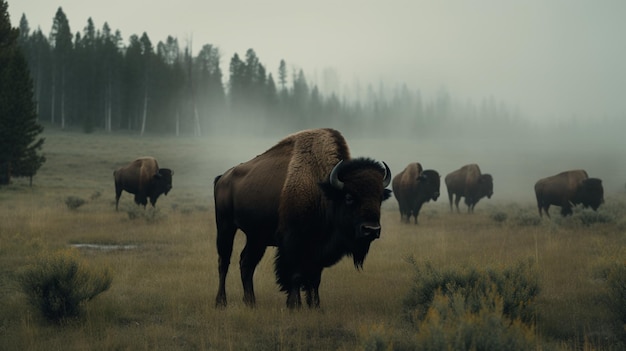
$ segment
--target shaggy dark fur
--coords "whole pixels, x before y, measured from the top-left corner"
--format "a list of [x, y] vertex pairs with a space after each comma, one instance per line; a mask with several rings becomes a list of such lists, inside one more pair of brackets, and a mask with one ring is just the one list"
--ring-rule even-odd
[[394, 176], [392, 184], [393, 192], [395, 197], [398, 202], [402, 222], [406, 217], [406, 222], [410, 222], [410, 217], [413, 216], [416, 224], [419, 212], [423, 204], [431, 200], [436, 201], [440, 194], [440, 176], [436, 170], [423, 170], [421, 164], [416, 162], [410, 164], [401, 172]]
[[[264, 153], [227, 171], [214, 181], [218, 259], [220, 282], [215, 306], [226, 306], [225, 282], [231, 255], [235, 232], [239, 229], [245, 233], [247, 241], [240, 260], [241, 277], [244, 290], [244, 302], [252, 307], [256, 304], [252, 276], [267, 246], [278, 246], [275, 262], [276, 279], [282, 290], [287, 293], [287, 305], [291, 308], [301, 306], [300, 291], [304, 289], [309, 307], [319, 307], [319, 287], [322, 270], [334, 264], [346, 255], [353, 257], [355, 266], [361, 267], [369, 249], [370, 243], [380, 235], [380, 205], [391, 194], [384, 187], [387, 170], [378, 163], [366, 158], [350, 159], [347, 144], [339, 132], [331, 129], [305, 130], [288, 136]], [[330, 180], [331, 171], [341, 161], [337, 174], [339, 182], [333, 185]]]
[[465, 203], [468, 207], [468, 213], [473, 212], [476, 205], [482, 197], [490, 198], [493, 194], [493, 177], [489, 174], [482, 174], [477, 164], [468, 164], [446, 175], [445, 179], [450, 205], [450, 211], [453, 211], [453, 196], [456, 196], [454, 201], [457, 212], [460, 212], [459, 207], [460, 198], [465, 197]]
[[585, 207], [590, 207], [596, 211], [604, 201], [602, 181], [597, 178], [589, 178], [586, 170], [571, 170], [538, 180], [535, 185], [535, 191], [539, 215], [542, 216], [544, 212], [550, 218], [549, 209], [551, 205], [561, 206], [561, 216], [567, 216], [573, 214], [572, 207], [580, 203]]

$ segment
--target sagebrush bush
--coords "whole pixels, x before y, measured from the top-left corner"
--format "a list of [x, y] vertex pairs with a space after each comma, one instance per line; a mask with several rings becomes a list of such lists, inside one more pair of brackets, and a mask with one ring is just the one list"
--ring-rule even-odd
[[498, 211], [490, 214], [490, 218], [496, 222], [499, 223], [505, 222], [508, 217], [508, 216], [505, 212], [499, 211]]
[[95, 270], [91, 268], [80, 258], [76, 249], [70, 249], [39, 257], [34, 264], [26, 268], [19, 277], [19, 282], [23, 291], [26, 295], [30, 304], [40, 311], [45, 318], [54, 322], [58, 322], [66, 318], [79, 316], [81, 312], [81, 305], [85, 302], [90, 300], [99, 294], [109, 289], [112, 279], [107, 269]]
[[415, 350], [526, 350], [535, 349], [537, 340], [534, 331], [534, 301], [539, 292], [538, 275], [531, 261], [521, 262], [514, 266], [501, 269], [487, 269], [481, 270], [474, 268], [439, 269], [428, 263], [420, 265], [412, 259], [408, 259], [415, 269], [414, 283], [404, 301], [405, 315], [416, 330], [415, 339]]
[[621, 321], [624, 325], [624, 330], [626, 333], [626, 262], [622, 264], [616, 264], [608, 269], [606, 279], [609, 290], [609, 304], [612, 310], [616, 312]]
[[537, 341], [532, 327], [517, 320], [512, 320], [504, 314], [503, 299], [493, 290], [487, 294], [478, 297], [479, 306], [473, 304], [468, 305], [467, 291], [453, 289], [445, 293], [439, 292], [435, 293], [431, 304], [424, 318], [417, 325], [417, 332], [415, 338], [415, 350], [535, 350]]
[[140, 206], [130, 205], [126, 207], [127, 216], [131, 220], [139, 219], [141, 218], [145, 220], [150, 223], [158, 221], [166, 217], [158, 208], [150, 207], [146, 207]]
[[588, 209], [583, 209], [582, 211], [576, 212], [574, 216], [582, 225], [586, 226], [590, 226], [594, 224], [601, 223], [611, 223], [615, 222], [615, 217], [611, 214], [604, 211], [595, 211]]
[[541, 218], [537, 213], [523, 212], [519, 212], [515, 218], [515, 221], [517, 225], [522, 226], [537, 226], [541, 224]]
[[360, 328], [359, 333], [359, 338], [362, 350], [367, 351], [377, 351], [390, 350], [394, 337], [394, 333], [393, 329], [381, 324], [375, 324], [373, 325], [365, 325]]
[[492, 269], [479, 270], [475, 268], [439, 269], [428, 263], [422, 265], [412, 262], [415, 270], [415, 278], [408, 294], [404, 301], [404, 308], [407, 316], [412, 323], [417, 323], [424, 319], [432, 305], [436, 294], [441, 294], [449, 297], [454, 294], [463, 294], [467, 308], [474, 313], [478, 313], [484, 306], [484, 296], [501, 297], [503, 306], [502, 311], [505, 316], [512, 320], [518, 320], [530, 324], [534, 319], [535, 314], [534, 305], [535, 299], [539, 292], [538, 274], [531, 260], [529, 260], [513, 266], [498, 270]]
[[78, 197], [73, 196], [69, 196], [65, 199], [65, 203], [67, 207], [71, 210], [75, 210], [86, 203], [87, 202], [83, 199]]

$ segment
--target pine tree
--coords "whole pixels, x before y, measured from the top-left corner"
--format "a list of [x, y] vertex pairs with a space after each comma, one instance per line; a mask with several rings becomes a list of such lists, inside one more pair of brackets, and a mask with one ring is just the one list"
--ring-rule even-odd
[[[51, 122], [55, 123], [55, 114], [59, 109], [61, 121], [61, 128], [65, 128], [66, 120], [66, 116], [67, 72], [71, 53], [73, 49], [72, 36], [68, 20], [61, 7], [59, 7], [54, 18], [50, 38], [50, 42], [53, 48], [52, 56], [53, 60], [52, 83], [52, 93]], [[58, 98], [59, 106], [55, 106]]]
[[0, 185], [9, 183], [12, 176], [27, 176], [32, 177], [45, 160], [43, 156], [38, 155], [37, 151], [41, 149], [44, 139], [37, 136], [43, 131], [43, 127], [37, 123], [36, 105], [33, 100], [33, 86], [27, 62], [18, 45], [19, 29], [11, 27], [8, 11], [8, 5], [5, 0], [0, 0]]

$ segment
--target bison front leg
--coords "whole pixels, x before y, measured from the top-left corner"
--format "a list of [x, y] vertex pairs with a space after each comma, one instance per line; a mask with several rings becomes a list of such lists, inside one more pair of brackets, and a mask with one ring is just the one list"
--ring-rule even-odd
[[[278, 248], [275, 259], [275, 270], [277, 281], [281, 288], [287, 295], [287, 299], [286, 304], [289, 309], [300, 308], [302, 304], [301, 300], [300, 291], [303, 281], [301, 263], [302, 258], [294, 254], [294, 252], [302, 252], [297, 244], [292, 243], [288, 241], [284, 241]], [[277, 236], [288, 237], [288, 235], [282, 234]]]
[[145, 209], [148, 201], [146, 196], [141, 194], [136, 194], [134, 198], [135, 203], [138, 205], [143, 205]]
[[561, 208], [561, 214], [564, 218], [565, 217], [569, 215], [573, 215], [573, 213], [572, 206], [569, 204], [565, 205], [564, 204]]
[[319, 287], [321, 280], [321, 271], [319, 271], [311, 276], [311, 277], [308, 281], [305, 286], [305, 295], [307, 304], [309, 308], [320, 308]]
[[460, 213], [459, 204], [461, 199], [461, 195], [457, 194], [455, 196], [455, 205], [457, 213]]
[[297, 309], [301, 308], [302, 304], [300, 291], [301, 287], [301, 278], [300, 274], [296, 274], [292, 277], [290, 286], [287, 292], [288, 295], [286, 304], [289, 309]]

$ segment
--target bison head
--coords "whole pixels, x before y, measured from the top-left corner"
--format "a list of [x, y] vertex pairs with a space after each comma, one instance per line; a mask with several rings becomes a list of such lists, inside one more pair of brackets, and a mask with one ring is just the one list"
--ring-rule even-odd
[[583, 180], [577, 191], [576, 197], [578, 202], [582, 203], [584, 207], [591, 207], [594, 211], [598, 209], [601, 204], [604, 203], [602, 181], [597, 178], [590, 178]]
[[432, 199], [432, 200], [436, 201], [440, 194], [440, 176], [437, 171], [433, 170], [424, 170], [417, 178], [419, 185], [428, 200]]
[[478, 192], [479, 198], [486, 196], [489, 200], [493, 194], [493, 179], [491, 175], [489, 174], [482, 174], [478, 180]]
[[154, 180], [154, 187], [158, 193], [162, 193], [166, 195], [172, 188], [172, 177], [174, 173], [172, 170], [165, 168], [160, 168], [153, 178]]
[[391, 172], [388, 166], [366, 158], [358, 158], [339, 162], [332, 170], [327, 181], [319, 183], [328, 204], [327, 221], [332, 222], [333, 234], [353, 257], [355, 266], [360, 267], [363, 263], [371, 242], [380, 237], [380, 209], [382, 202], [390, 197], [391, 191], [386, 188], [391, 181]]

